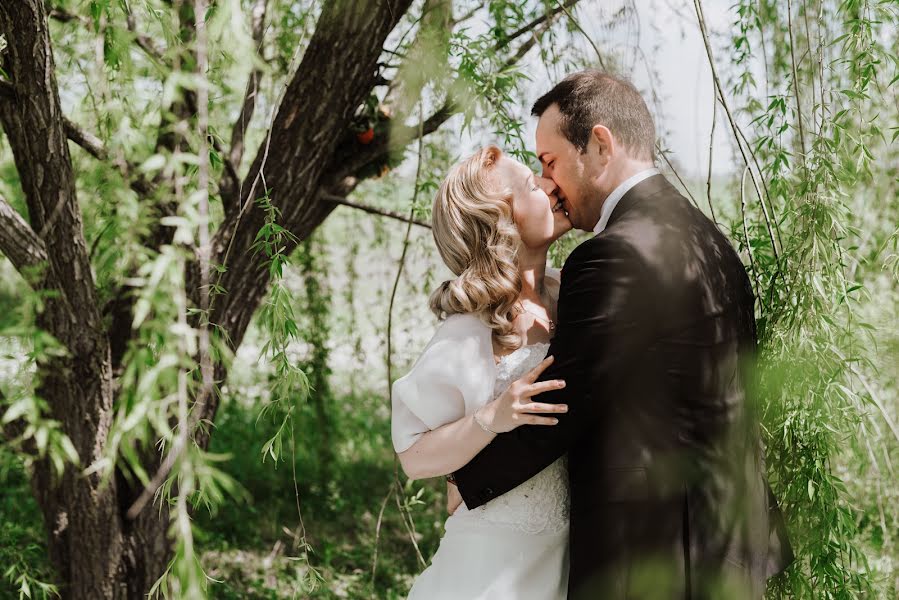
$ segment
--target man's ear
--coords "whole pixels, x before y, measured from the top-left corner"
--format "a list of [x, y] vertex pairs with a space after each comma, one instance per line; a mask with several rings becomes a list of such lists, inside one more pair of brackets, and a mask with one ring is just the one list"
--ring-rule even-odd
[[597, 124], [591, 129], [591, 135], [596, 144], [596, 147], [599, 159], [604, 162], [608, 161], [614, 153], [615, 148], [614, 139], [609, 129], [603, 125]]

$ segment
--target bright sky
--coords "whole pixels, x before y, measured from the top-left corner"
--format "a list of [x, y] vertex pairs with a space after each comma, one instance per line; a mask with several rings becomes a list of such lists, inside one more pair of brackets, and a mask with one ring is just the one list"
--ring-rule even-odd
[[[682, 176], [705, 177], [708, 165], [713, 93], [711, 73], [696, 19], [692, 0], [581, 0], [577, 13], [580, 23], [603, 53], [613, 53], [619, 57], [624, 70], [648, 101], [656, 119], [657, 128], [672, 156], [680, 167]], [[719, 108], [713, 148], [713, 174], [724, 174], [732, 171], [735, 163], [725, 113]], [[702, 5], [713, 40], [713, 52], [720, 47], [716, 42], [726, 35], [735, 19], [730, 8], [731, 0], [705, 0]], [[536, 56], [528, 72], [535, 73], [531, 102], [555, 83], [536, 73], [546, 73]], [[730, 57], [720, 52], [714, 56], [719, 74], [726, 71]], [[659, 101], [656, 107], [651, 101], [651, 81], [655, 82]], [[532, 140], [535, 123], [530, 122], [528, 132]]]

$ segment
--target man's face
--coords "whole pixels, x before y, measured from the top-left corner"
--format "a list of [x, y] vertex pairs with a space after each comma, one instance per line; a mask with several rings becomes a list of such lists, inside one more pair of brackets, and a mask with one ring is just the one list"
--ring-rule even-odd
[[592, 231], [599, 219], [602, 202], [605, 196], [599, 188], [604, 168], [602, 161], [596, 159], [598, 143], [592, 136], [586, 152], [582, 153], [560, 132], [559, 124], [561, 115], [557, 104], [552, 104], [544, 111], [539, 120], [536, 132], [536, 151], [543, 167], [543, 177], [551, 178], [559, 188], [558, 194], [571, 223], [575, 228], [586, 231]]

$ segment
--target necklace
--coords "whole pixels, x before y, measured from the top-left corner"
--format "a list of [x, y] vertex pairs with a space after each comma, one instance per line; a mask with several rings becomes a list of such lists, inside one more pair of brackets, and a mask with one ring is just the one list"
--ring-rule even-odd
[[555, 331], [555, 324], [553, 320], [544, 318], [537, 314], [531, 311], [526, 309], [519, 300], [518, 306], [521, 311], [526, 312], [530, 314], [539, 320], [543, 322], [548, 324], [549, 331]]

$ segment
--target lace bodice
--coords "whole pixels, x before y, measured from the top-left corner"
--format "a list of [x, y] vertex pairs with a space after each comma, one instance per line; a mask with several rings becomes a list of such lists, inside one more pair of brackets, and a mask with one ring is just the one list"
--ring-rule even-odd
[[[567, 526], [569, 518], [569, 502], [567, 456], [562, 456], [535, 476], [506, 493], [468, 512], [466, 516], [530, 533], [556, 532]], [[520, 348], [502, 357], [497, 365], [497, 373], [492, 400], [497, 398], [516, 380], [538, 365], [545, 358], [549, 343], [538, 343]]]

